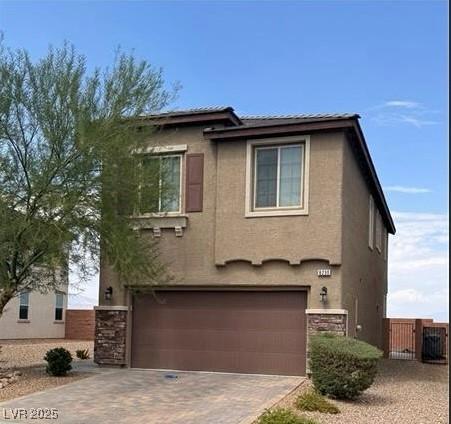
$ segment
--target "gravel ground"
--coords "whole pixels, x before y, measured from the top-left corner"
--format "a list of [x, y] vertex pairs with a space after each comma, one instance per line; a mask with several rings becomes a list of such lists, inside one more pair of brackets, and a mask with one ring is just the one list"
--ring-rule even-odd
[[64, 385], [86, 377], [92, 376], [92, 373], [84, 373], [75, 371], [71, 372], [65, 377], [54, 377], [47, 374], [44, 367], [32, 367], [21, 369], [22, 373], [18, 381], [0, 390], [0, 401], [4, 401], [10, 399], [23, 396], [35, 392], [40, 391], [54, 387]]
[[[340, 409], [341, 413], [337, 415], [332, 415], [316, 413], [298, 412], [316, 420], [321, 424], [423, 424], [443, 424], [448, 423], [448, 366], [424, 364], [415, 361], [397, 360], [383, 360], [375, 384], [362, 394], [358, 400], [351, 402], [333, 401]], [[279, 402], [278, 406], [293, 408], [294, 402], [298, 394], [309, 388], [310, 382], [303, 384], [294, 392]]]
[[91, 357], [93, 354], [93, 341], [84, 341], [60, 339], [43, 339], [39, 340], [22, 340], [0, 341], [1, 350], [0, 353], [0, 368], [13, 367], [21, 368], [45, 363], [43, 357], [48, 350], [55, 347], [64, 347], [72, 353], [74, 360], [76, 360], [75, 351], [79, 349], [89, 349]]
[[79, 349], [89, 349], [91, 357], [93, 353], [93, 342], [61, 339], [42, 339], [38, 340], [4, 340], [0, 341], [0, 368], [9, 368], [20, 369], [22, 374], [17, 381], [0, 390], [0, 401], [11, 399], [35, 392], [70, 383], [79, 379], [87, 377], [93, 374], [88, 372], [72, 371], [65, 377], [56, 377], [48, 375], [45, 371], [45, 362], [43, 358], [45, 354], [49, 349], [57, 347], [64, 347], [71, 352], [75, 361], [77, 361], [75, 351]]

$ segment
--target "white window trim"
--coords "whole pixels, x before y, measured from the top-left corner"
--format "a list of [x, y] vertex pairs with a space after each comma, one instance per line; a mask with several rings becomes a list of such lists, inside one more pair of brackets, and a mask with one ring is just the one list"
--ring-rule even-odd
[[[180, 165], [179, 200], [179, 207], [178, 211], [164, 212], [147, 212], [143, 213], [139, 211], [139, 206], [133, 216], [134, 217], [152, 218], [161, 217], [181, 216], [183, 207], [182, 202], [183, 196], [182, 198], [183, 188], [182, 186], [183, 182], [183, 173], [184, 169], [183, 160], [183, 154], [167, 154], [163, 155], [154, 155], [158, 158], [173, 157], [180, 157]], [[139, 184], [138, 189], [139, 197], [138, 206], [141, 202], [141, 184]], [[161, 198], [159, 198], [159, 210], [161, 207]], [[161, 187], [161, 176], [159, 180], [159, 184]], [[149, 156], [153, 156], [152, 154]]]
[[[246, 153], [246, 183], [245, 206], [245, 217], [261, 217], [280, 216], [303, 215], [308, 215], [309, 193], [309, 173], [310, 151], [310, 135], [297, 136], [270, 138], [251, 140], [247, 140]], [[254, 209], [254, 189], [255, 183], [254, 150], [261, 147], [265, 148], [276, 147], [283, 147], [280, 145], [294, 144], [297, 143], [303, 145], [303, 161], [303, 174], [301, 180], [301, 206], [275, 207]]]
[[375, 224], [375, 206], [373, 197], [370, 194], [369, 199], [369, 229], [368, 227], [369, 235], [368, 242], [368, 246], [372, 251], [374, 248], [374, 244]]

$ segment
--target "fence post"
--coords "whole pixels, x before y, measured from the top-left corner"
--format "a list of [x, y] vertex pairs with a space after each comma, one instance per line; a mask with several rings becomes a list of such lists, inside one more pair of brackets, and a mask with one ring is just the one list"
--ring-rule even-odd
[[422, 360], [423, 337], [423, 320], [421, 319], [415, 319], [415, 359], [421, 362]]
[[390, 319], [388, 318], [383, 318], [383, 357], [385, 358], [389, 358], [390, 350]]

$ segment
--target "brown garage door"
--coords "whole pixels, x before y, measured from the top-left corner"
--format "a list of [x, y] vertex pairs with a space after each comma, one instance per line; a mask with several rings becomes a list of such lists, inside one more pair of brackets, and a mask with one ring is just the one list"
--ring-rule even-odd
[[306, 328], [305, 321], [306, 293], [300, 291], [160, 291], [156, 293], [158, 300], [152, 295], [138, 295], [134, 298], [132, 340], [132, 366], [139, 368], [154, 368], [182, 370], [193, 370], [294, 375], [305, 375], [305, 336]]

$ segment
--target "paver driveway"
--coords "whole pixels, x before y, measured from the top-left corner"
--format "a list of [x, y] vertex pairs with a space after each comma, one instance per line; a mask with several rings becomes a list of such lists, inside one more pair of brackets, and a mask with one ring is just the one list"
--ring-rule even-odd
[[190, 424], [228, 424], [249, 423], [267, 407], [271, 406], [303, 381], [302, 377], [292, 377], [186, 372], [173, 373], [178, 378], [167, 378], [169, 372], [145, 370], [116, 370], [108, 372], [104, 372], [68, 385], [4, 402], [0, 404], [0, 422], [15, 422], [10, 419], [2, 421], [5, 413], [8, 418], [9, 408], [58, 408], [59, 419], [44, 421], [60, 424], [142, 423], [149, 424], [171, 423]]

